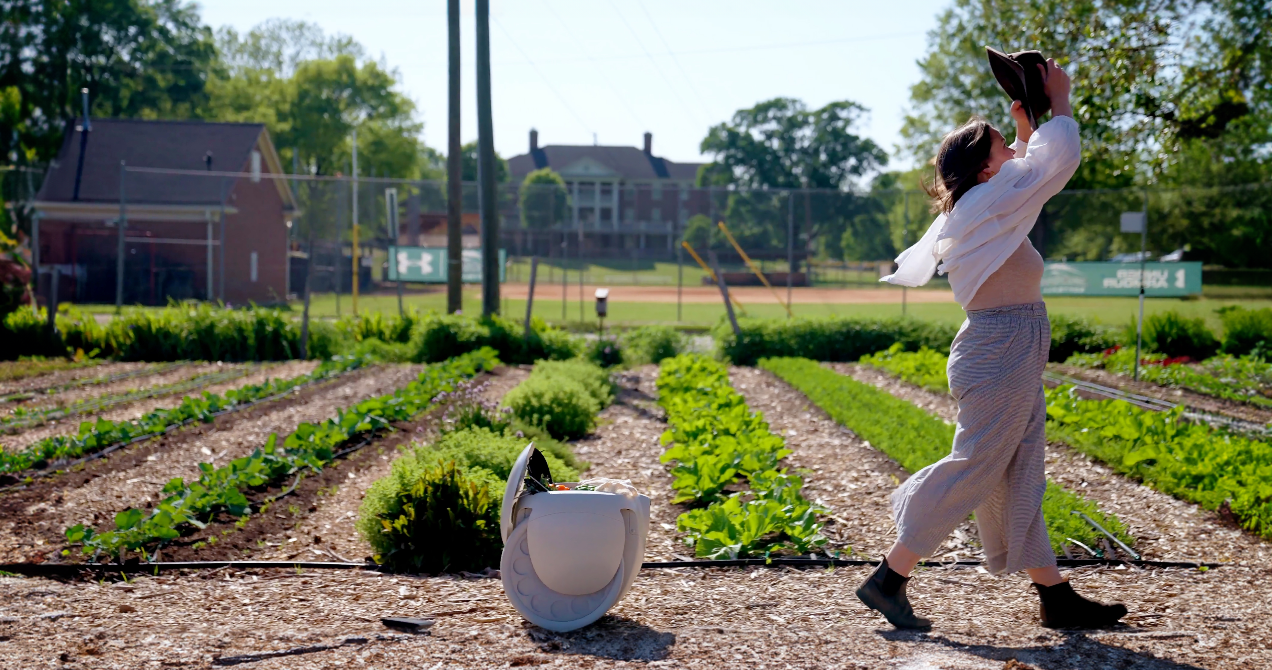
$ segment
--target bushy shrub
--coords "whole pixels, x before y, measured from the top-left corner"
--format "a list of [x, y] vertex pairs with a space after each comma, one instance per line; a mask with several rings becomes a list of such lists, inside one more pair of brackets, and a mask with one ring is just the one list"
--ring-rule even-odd
[[620, 338], [625, 362], [631, 365], [658, 364], [665, 359], [684, 353], [687, 349], [686, 337], [670, 326], [643, 326], [624, 332]]
[[1272, 308], [1248, 309], [1236, 306], [1228, 306], [1219, 310], [1219, 315], [1224, 327], [1224, 334], [1221, 349], [1224, 353], [1239, 356], [1257, 352], [1266, 359], [1272, 351]]
[[602, 408], [613, 402], [617, 389], [610, 373], [597, 365], [581, 359], [572, 359], [564, 361], [539, 361], [536, 365], [531, 377], [552, 380], [571, 380], [579, 383]]
[[440, 361], [485, 346], [491, 346], [499, 352], [500, 359], [510, 364], [527, 364], [542, 359], [565, 359], [575, 357], [582, 348], [577, 338], [561, 330], [550, 327], [540, 319], [533, 319], [529, 336], [525, 334], [523, 324], [499, 316], [483, 317], [430, 313], [423, 316], [414, 331], [411, 342], [415, 355], [415, 361], [423, 363]]
[[360, 314], [342, 316], [335, 324], [336, 330], [356, 342], [373, 339], [388, 343], [409, 343], [415, 326], [422, 321], [423, 317], [418, 310], [410, 309], [400, 315], [377, 312], [364, 312]]
[[1143, 344], [1147, 350], [1164, 354], [1169, 357], [1187, 356], [1195, 360], [1203, 360], [1214, 355], [1218, 349], [1218, 341], [1201, 318], [1188, 318], [1172, 310], [1147, 317], [1143, 325]]
[[588, 342], [584, 356], [588, 361], [604, 368], [611, 368], [620, 365], [624, 362], [625, 354], [618, 340], [611, 337], [602, 337]]
[[514, 420], [511, 409], [506, 407], [499, 407], [497, 403], [487, 398], [485, 394], [487, 383], [478, 383], [469, 381], [453, 391], [439, 396], [436, 402], [446, 405], [439, 428], [443, 434], [479, 428], [501, 433], [510, 428]]
[[[371, 485], [361, 506], [357, 529], [374, 549], [378, 560], [397, 569], [430, 573], [465, 570], [473, 571], [497, 566], [502, 545], [499, 523], [503, 492], [514, 461], [530, 440], [512, 434], [475, 429], [447, 433], [430, 445], [418, 447], [394, 462], [390, 474]], [[578, 472], [547, 450], [543, 454], [556, 481], [578, 481]]]
[[602, 406], [580, 381], [563, 377], [550, 379], [542, 376], [532, 376], [508, 393], [504, 401], [518, 418], [531, 425], [544, 428], [552, 437], [563, 440], [575, 439], [587, 435], [595, 427], [595, 419]]
[[1050, 362], [1064, 362], [1075, 354], [1088, 354], [1101, 352], [1117, 345], [1119, 329], [1094, 322], [1084, 318], [1056, 314], [1049, 316], [1051, 327], [1051, 345], [1049, 357]]
[[411, 362], [414, 353], [407, 342], [386, 342], [376, 338], [370, 338], [360, 341], [354, 348], [354, 355], [369, 357], [381, 362], [392, 363], [406, 363]]
[[[518, 436], [511, 432], [497, 432], [482, 428], [447, 433], [430, 445], [416, 449], [412, 454], [418, 461], [435, 462], [451, 461], [466, 469], [480, 468], [490, 472], [502, 482], [506, 482], [516, 458], [532, 440]], [[568, 465], [550, 451], [540, 448], [555, 481], [578, 481], [579, 472]]]
[[923, 346], [947, 354], [957, 329], [952, 326], [905, 317], [874, 318], [832, 316], [828, 317], [791, 319], [739, 319], [740, 335], [735, 336], [729, 324], [721, 323], [712, 331], [719, 351], [736, 365], [753, 365], [762, 357], [802, 357], [822, 361], [855, 362], [862, 356], [886, 349], [898, 342], [907, 350], [917, 350]]
[[397, 464], [410, 462], [404, 458], [396, 461], [391, 475], [374, 483], [368, 491], [362, 506], [358, 529], [374, 550], [376, 560], [400, 571], [434, 573], [449, 571], [474, 571], [498, 565], [502, 548], [499, 526], [502, 482], [486, 470], [460, 468], [453, 462], [431, 463], [408, 471]]

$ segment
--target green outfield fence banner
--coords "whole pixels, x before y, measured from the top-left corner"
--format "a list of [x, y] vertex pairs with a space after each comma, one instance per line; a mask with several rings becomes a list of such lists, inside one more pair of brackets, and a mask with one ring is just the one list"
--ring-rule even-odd
[[[1045, 295], [1133, 296], [1139, 294], [1141, 269], [1138, 263], [1088, 262], [1047, 262], [1044, 267], [1041, 292]], [[1174, 297], [1202, 294], [1202, 262], [1149, 262], [1144, 265], [1145, 295], [1151, 297]]]
[[[430, 283], [446, 283], [447, 249], [442, 247], [423, 247], [389, 246], [388, 281], [396, 281]], [[462, 254], [462, 266], [461, 275], [463, 283], [481, 283], [482, 253], [480, 249], [463, 249]], [[503, 249], [499, 249], [500, 282], [506, 281], [507, 252]]]

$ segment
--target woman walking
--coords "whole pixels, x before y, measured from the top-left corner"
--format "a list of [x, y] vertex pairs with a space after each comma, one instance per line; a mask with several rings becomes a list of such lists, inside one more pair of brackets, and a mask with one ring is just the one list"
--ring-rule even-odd
[[1020, 101], [1012, 102], [1011, 113], [1018, 129], [1014, 148], [984, 119], [974, 118], [944, 138], [935, 160], [936, 178], [932, 189], [940, 214], [920, 241], [897, 257], [898, 271], [883, 280], [913, 287], [926, 283], [937, 270], [947, 274], [957, 300], [968, 315], [952, 344], [947, 370], [951, 392], [958, 403], [958, 420], [951, 454], [912, 475], [891, 496], [898, 537], [882, 563], [856, 593], [861, 600], [898, 628], [929, 629], [932, 622], [915, 614], [906, 595], [906, 583], [920, 559], [933, 553], [958, 524], [974, 511], [989, 570], [996, 575], [1026, 570], [1040, 596], [1044, 627], [1100, 627], [1115, 624], [1127, 611], [1123, 605], [1105, 605], [1080, 597], [1058, 571], [1041, 509], [1044, 490], [1045, 404], [1041, 377], [1049, 354], [1050, 328], [1040, 289], [1044, 261], [1026, 238], [1046, 201], [1064, 187], [1080, 162], [1079, 132], [1069, 103], [1069, 76], [1050, 59], [1041, 69], [1053, 118], [1034, 130]]

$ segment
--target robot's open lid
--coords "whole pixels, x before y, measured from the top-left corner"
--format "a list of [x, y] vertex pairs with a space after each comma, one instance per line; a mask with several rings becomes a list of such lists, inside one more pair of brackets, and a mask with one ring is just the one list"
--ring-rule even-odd
[[547, 491], [553, 481], [547, 461], [531, 442], [522, 452], [512, 466], [506, 486], [501, 512], [501, 536], [505, 543], [514, 528], [513, 515], [517, 500], [520, 496]]

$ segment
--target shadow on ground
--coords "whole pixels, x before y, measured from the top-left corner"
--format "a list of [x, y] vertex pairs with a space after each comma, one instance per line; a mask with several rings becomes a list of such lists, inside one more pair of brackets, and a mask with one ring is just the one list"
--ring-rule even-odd
[[606, 615], [595, 623], [580, 630], [566, 633], [555, 633], [532, 625], [526, 624], [527, 635], [539, 646], [540, 651], [547, 653], [583, 655], [614, 660], [633, 661], [652, 661], [666, 659], [677, 636], [668, 632], [660, 632], [634, 620], [623, 617]]
[[[990, 660], [1005, 662], [1013, 659], [1039, 670], [1089, 670], [1093, 668], [1115, 668], [1131, 670], [1202, 670], [1197, 666], [1171, 661], [1096, 640], [1080, 632], [1069, 633], [1055, 643], [1024, 647], [1017, 647], [962, 643], [942, 636], [906, 631], [889, 630], [880, 632], [881, 637], [894, 642], [906, 642], [916, 645], [927, 645], [962, 654], [969, 654]], [[1124, 632], [1132, 640], [1140, 629], [1124, 627], [1116, 632]]]

